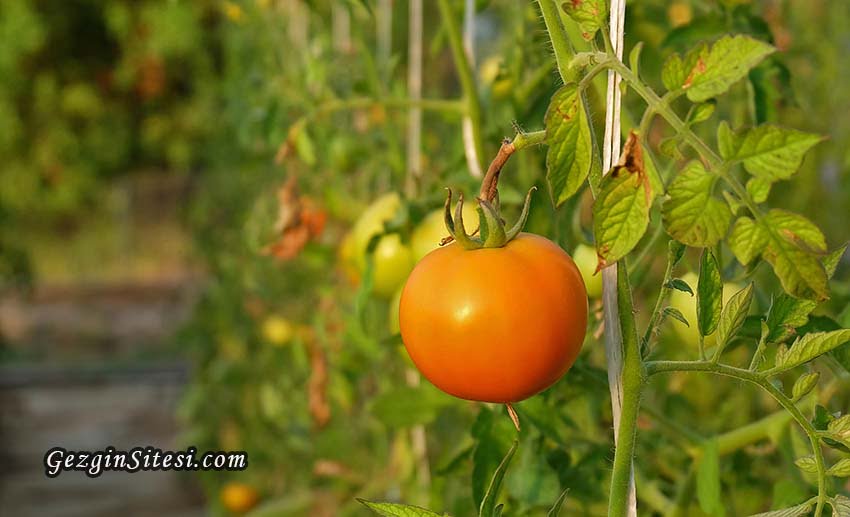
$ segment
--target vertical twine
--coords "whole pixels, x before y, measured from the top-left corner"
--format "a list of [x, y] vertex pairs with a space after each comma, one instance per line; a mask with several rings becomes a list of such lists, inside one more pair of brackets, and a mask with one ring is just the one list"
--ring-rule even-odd
[[[617, 265], [611, 265], [602, 271], [606, 357], [608, 368], [608, 376], [614, 424], [615, 447], [619, 441], [619, 429], [623, 397], [622, 376], [623, 360], [622, 339], [617, 302]], [[611, 169], [621, 150], [620, 110], [621, 106], [620, 76], [609, 69], [606, 102], [606, 117], [603, 147], [603, 170], [606, 175]], [[614, 51], [619, 59], [622, 59], [625, 10], [626, 0], [611, 0], [610, 21], [610, 37]], [[637, 517], [634, 477], [634, 470], [632, 466], [629, 490], [629, 517]]]

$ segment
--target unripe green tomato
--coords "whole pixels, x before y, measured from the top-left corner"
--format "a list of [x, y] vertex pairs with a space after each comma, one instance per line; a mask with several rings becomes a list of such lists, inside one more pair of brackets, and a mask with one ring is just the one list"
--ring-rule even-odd
[[353, 254], [357, 267], [361, 272], [365, 269], [367, 248], [371, 238], [382, 231], [385, 223], [394, 218], [401, 206], [401, 199], [397, 193], [393, 192], [380, 197], [364, 210], [355, 223], [351, 231], [353, 245]]
[[[439, 247], [441, 240], [449, 234], [445, 224], [444, 210], [438, 209], [428, 214], [414, 230], [411, 236], [411, 247], [415, 263], [433, 250]], [[463, 218], [465, 229], [469, 232], [473, 231], [478, 225], [478, 217], [477, 212], [473, 203], [465, 203], [463, 209]]]
[[376, 246], [373, 253], [374, 266], [372, 279], [373, 283], [372, 292], [377, 295], [388, 298], [402, 285], [412, 269], [414, 265], [413, 255], [409, 247], [402, 243], [399, 234], [394, 233], [382, 236]]
[[[671, 324], [678, 337], [691, 346], [698, 347], [699, 339], [699, 333], [696, 309], [696, 297], [678, 290], [673, 290], [670, 296], [670, 306], [680, 311], [691, 326], [687, 326], [676, 320], [672, 320]], [[722, 297], [724, 306], [733, 295], [743, 287], [733, 283], [724, 283]], [[689, 272], [681, 277], [696, 293], [698, 282], [698, 274]], [[714, 346], [716, 342], [715, 332], [705, 337], [704, 344], [706, 348]]]
[[587, 292], [589, 298], [600, 298], [602, 294], [602, 277], [601, 273], [596, 273], [596, 269], [598, 261], [596, 252], [594, 248], [580, 243], [573, 252], [572, 257], [580, 272], [586, 288]]

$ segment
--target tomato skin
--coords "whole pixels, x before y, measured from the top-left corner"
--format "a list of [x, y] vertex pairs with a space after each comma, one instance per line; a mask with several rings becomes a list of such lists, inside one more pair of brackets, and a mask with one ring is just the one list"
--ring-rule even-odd
[[399, 309], [401, 333], [407, 351], [422, 374], [441, 390], [464, 399], [502, 403], [523, 400], [551, 386], [571, 367], [579, 353], [585, 335], [588, 308], [586, 291], [579, 271], [572, 259], [554, 243], [538, 235], [523, 233], [501, 248], [488, 248], [469, 251], [454, 243], [431, 252], [414, 268], [403, 290]]

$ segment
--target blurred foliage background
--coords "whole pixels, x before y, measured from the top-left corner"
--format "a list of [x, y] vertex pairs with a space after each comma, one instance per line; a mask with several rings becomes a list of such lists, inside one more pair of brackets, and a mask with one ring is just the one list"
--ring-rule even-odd
[[[466, 164], [458, 110], [449, 102], [424, 109], [420, 164], [410, 165], [407, 152], [408, 1], [201, 0], [3, 1], [0, 9], [0, 288], [12, 293], [54, 284], [82, 285], [131, 279], [143, 282], [188, 271], [202, 278], [202, 296], [169, 350], [195, 365], [179, 413], [185, 432], [181, 442], [206, 450], [248, 450], [251, 466], [243, 473], [200, 472], [211, 512], [222, 515], [234, 507], [221, 488], [237, 483], [259, 501], [255, 515], [358, 515], [364, 512], [354, 497], [408, 501], [460, 515], [473, 515], [489, 478], [516, 434], [502, 408], [455, 400], [416, 380], [393, 323], [392, 300], [372, 293], [375, 271], [343, 243], [370, 203], [389, 192], [401, 193], [400, 207], [379, 218], [375, 234], [391, 229], [405, 245], [428, 213], [442, 206], [445, 185], [473, 193], [479, 185]], [[645, 0], [628, 5], [626, 49], [643, 40], [642, 76], [660, 85], [660, 67], [667, 56], [724, 33], [747, 33], [774, 44], [782, 51], [757, 68], [716, 106], [715, 115], [696, 129], [711, 141], [717, 119], [730, 119], [735, 126], [774, 122], [829, 136], [806, 160], [800, 173], [771, 192], [772, 204], [803, 212], [823, 228], [832, 249], [846, 239], [850, 178], [850, 69], [842, 64], [850, 46], [850, 3], [825, 0]], [[565, 379], [543, 394], [517, 405], [523, 424], [518, 457], [506, 481], [511, 515], [538, 515], [568, 486], [567, 515], [604, 515], [611, 457], [611, 420], [598, 312], [589, 327], [584, 353]], [[645, 405], [636, 473], [643, 515], [665, 514], [682, 499], [687, 516], [703, 514], [691, 499], [698, 441], [772, 414], [779, 408], [752, 389], [694, 376], [671, 376], [656, 383]], [[516, 128], [540, 129], [549, 97], [560, 86], [535, 2], [475, 1], [474, 59], [486, 161]], [[805, 444], [786, 418], [776, 418], [765, 435], [723, 452], [722, 475], [727, 514], [745, 515], [806, 500], [813, 480], [792, 464]], [[589, 192], [555, 212], [546, 195], [544, 153], [533, 149], [515, 156], [501, 182], [502, 203], [514, 211], [528, 186], [539, 186], [528, 230], [552, 237], [569, 251], [589, 238]], [[457, 100], [462, 92], [449, 45], [449, 33], [434, 2], [424, 2], [423, 98]], [[659, 233], [648, 236], [634, 271], [638, 314], [645, 319], [662, 273], [667, 240]], [[746, 272], [727, 253], [722, 253], [726, 280], [740, 284], [754, 276], [763, 311], [780, 287], [767, 267]], [[820, 315], [850, 326], [848, 270], [846, 262]], [[832, 381], [810, 400], [831, 408], [847, 408], [848, 373], [835, 369]], [[694, 353], [678, 323], [668, 323], [662, 336], [663, 353], [673, 357]], [[604, 84], [600, 78], [591, 99], [594, 114], [604, 113]], [[642, 108], [637, 98], [626, 95], [626, 130]], [[671, 133], [658, 122], [648, 136], [657, 146]], [[737, 344], [743, 358], [756, 341], [753, 337]], [[673, 149], [664, 166], [675, 167], [683, 161]], [[5, 362], [19, 361], [22, 354], [4, 349]], [[678, 274], [696, 270], [695, 254]], [[451, 1], [460, 25], [464, 5]], [[574, 45], [585, 45], [573, 25]]]

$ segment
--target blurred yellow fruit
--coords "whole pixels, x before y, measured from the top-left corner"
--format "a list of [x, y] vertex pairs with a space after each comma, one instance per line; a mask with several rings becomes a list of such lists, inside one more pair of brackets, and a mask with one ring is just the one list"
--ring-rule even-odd
[[580, 243], [573, 252], [572, 257], [580, 272], [587, 291], [588, 297], [595, 299], [601, 297], [602, 293], [602, 277], [601, 273], [595, 273], [598, 261], [595, 248]]
[[254, 507], [257, 503], [259, 499], [259, 493], [251, 486], [243, 483], [235, 482], [228, 482], [223, 487], [220, 494], [220, 499], [223, 506], [230, 512], [240, 514], [245, 513]]
[[[444, 210], [438, 209], [428, 214], [414, 230], [411, 236], [411, 248], [413, 255], [414, 261], [417, 262], [434, 249], [438, 248], [441, 240], [448, 235], [448, 231], [445, 225]], [[462, 216], [467, 232], [472, 232], [478, 225], [478, 216], [475, 208], [475, 204], [468, 202], [464, 204]]]
[[682, 1], [675, 1], [668, 7], [668, 17], [672, 26], [676, 27], [688, 24], [692, 18], [692, 11], [689, 3]]
[[390, 301], [388, 311], [388, 326], [391, 334], [400, 334], [399, 313], [399, 308], [402, 291], [404, 286], [402, 285], [397, 290]]
[[373, 293], [386, 298], [391, 297], [398, 287], [402, 285], [413, 268], [414, 264], [414, 259], [409, 247], [402, 242], [399, 234], [393, 233], [381, 237], [374, 250], [373, 255], [374, 267], [372, 281]]
[[262, 324], [261, 331], [263, 339], [267, 342], [274, 345], [281, 346], [285, 345], [291, 341], [294, 336], [295, 330], [293, 326], [287, 319], [276, 315], [272, 315], [265, 318]]

